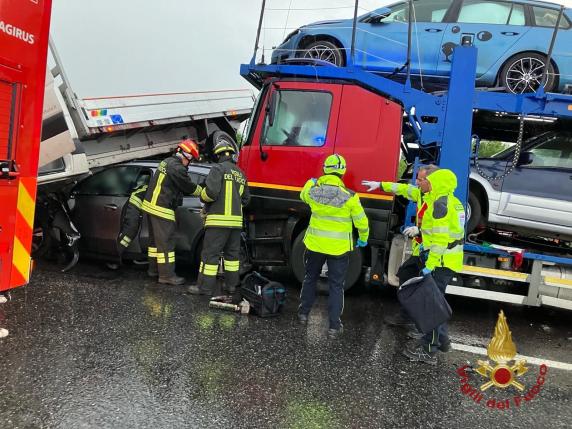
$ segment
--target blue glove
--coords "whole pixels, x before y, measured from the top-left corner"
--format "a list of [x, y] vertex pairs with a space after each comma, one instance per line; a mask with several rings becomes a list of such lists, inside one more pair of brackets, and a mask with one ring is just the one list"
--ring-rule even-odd
[[356, 247], [365, 247], [367, 245], [367, 241], [363, 241], [359, 239], [358, 239], [356, 243]]
[[431, 274], [432, 271], [426, 267], [422, 269], [421, 273], [424, 277]]

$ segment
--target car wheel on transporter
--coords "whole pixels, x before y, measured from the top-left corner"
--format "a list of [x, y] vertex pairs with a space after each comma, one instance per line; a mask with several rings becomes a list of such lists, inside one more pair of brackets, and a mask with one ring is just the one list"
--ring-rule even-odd
[[[304, 263], [304, 254], [306, 250], [303, 240], [306, 230], [303, 230], [296, 238], [293, 243], [290, 256], [290, 267], [295, 277], [301, 284], [303, 281], [305, 272]], [[355, 248], [350, 255], [349, 265], [344, 288], [346, 291], [356, 284], [358, 281], [362, 272], [363, 260], [363, 256], [361, 251], [359, 248]]]
[[333, 43], [329, 41], [323, 40], [319, 40], [309, 44], [309, 45], [305, 47], [305, 51], [302, 53], [303, 58], [309, 58], [329, 62], [337, 66], [344, 66], [344, 57], [340, 48]]
[[[506, 92], [515, 93], [524, 93], [536, 91], [540, 86], [547, 59], [545, 55], [532, 52], [525, 52], [514, 56], [507, 61], [502, 68], [500, 75], [500, 84], [506, 88]], [[547, 79], [544, 87], [547, 92], [553, 91], [558, 88], [558, 77], [556, 74], [554, 64], [550, 63], [548, 67]]]
[[470, 191], [468, 200], [466, 218], [467, 227], [466, 229], [467, 233], [473, 232], [477, 226], [481, 223], [483, 216], [481, 203], [478, 197], [474, 192]]

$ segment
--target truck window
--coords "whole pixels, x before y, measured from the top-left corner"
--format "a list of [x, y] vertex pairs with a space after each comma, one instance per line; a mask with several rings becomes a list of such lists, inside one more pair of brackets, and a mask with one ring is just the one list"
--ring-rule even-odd
[[325, 92], [285, 90], [279, 90], [277, 96], [277, 106], [273, 126], [268, 125], [268, 114], [265, 119], [262, 135], [262, 141], [264, 145], [287, 146], [310, 146], [319, 147], [325, 144], [326, 136], [332, 101], [332, 94]]

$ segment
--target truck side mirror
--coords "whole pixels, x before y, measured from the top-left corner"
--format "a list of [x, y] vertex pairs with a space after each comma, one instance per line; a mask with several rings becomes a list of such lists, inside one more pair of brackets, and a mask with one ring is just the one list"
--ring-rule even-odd
[[521, 166], [528, 165], [532, 164], [534, 159], [534, 155], [532, 152], [526, 151], [521, 153], [517, 162], [517, 166]]

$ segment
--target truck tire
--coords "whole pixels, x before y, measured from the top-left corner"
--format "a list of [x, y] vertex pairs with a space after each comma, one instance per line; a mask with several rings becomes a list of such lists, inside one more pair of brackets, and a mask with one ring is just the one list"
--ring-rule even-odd
[[231, 144], [235, 149], [236, 153], [238, 153], [239, 148], [234, 138], [229, 134], [223, 131], [217, 130], [212, 133], [209, 138], [210, 140], [210, 146], [208, 150], [211, 155], [215, 146], [220, 142], [225, 141]]
[[31, 256], [36, 259], [44, 257], [52, 249], [53, 243], [53, 238], [51, 234], [51, 226], [49, 221], [47, 218], [47, 213], [39, 213], [39, 216], [37, 216], [33, 231], [32, 239]]
[[[293, 243], [290, 256], [290, 267], [297, 281], [301, 283], [303, 282], [305, 272], [304, 263], [304, 254], [306, 250], [303, 240], [306, 230], [303, 230], [296, 238]], [[358, 247], [351, 251], [349, 265], [344, 290], [348, 290], [357, 283], [361, 276], [363, 264], [363, 256], [361, 251]]]

